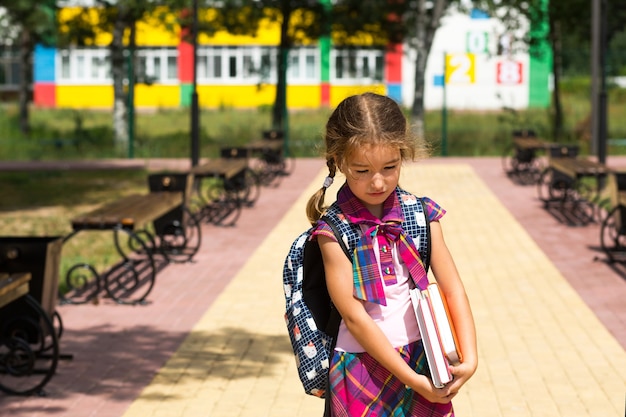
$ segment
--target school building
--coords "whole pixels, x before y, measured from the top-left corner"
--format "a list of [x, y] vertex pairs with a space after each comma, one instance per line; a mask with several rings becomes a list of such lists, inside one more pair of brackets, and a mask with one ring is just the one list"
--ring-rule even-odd
[[[454, 13], [444, 17], [430, 53], [425, 76], [425, 105], [427, 109], [446, 107], [451, 109], [492, 110], [508, 107], [520, 109], [531, 107], [548, 107], [550, 100], [550, 52], [536, 58], [525, 52], [516, 52], [500, 22], [475, 9], [470, 14]], [[287, 106], [291, 109], [317, 108], [321, 106], [333, 107], [348, 95], [368, 90], [372, 90], [389, 95], [407, 107], [411, 106], [414, 94], [414, 58], [407, 44], [390, 45], [385, 51], [364, 46], [358, 50], [346, 49], [333, 45], [332, 38], [322, 38], [307, 45], [297, 46], [290, 50], [288, 57]], [[201, 107], [254, 108], [273, 105], [275, 95], [276, 73], [276, 49], [279, 42], [279, 24], [265, 21], [257, 36], [235, 36], [220, 31], [211, 37], [203, 35], [198, 36], [196, 85]], [[75, 108], [112, 108], [113, 94], [108, 45], [112, 39], [110, 34], [102, 33], [96, 38], [94, 46], [64, 49], [37, 45], [34, 56], [34, 105], [42, 107]], [[136, 27], [137, 80], [134, 97], [137, 108], [173, 108], [190, 105], [193, 85], [194, 50], [183, 28], [170, 32], [156, 17], [139, 22]], [[59, 11], [60, 22], [77, 12], [75, 8], [67, 7]], [[172, 14], [170, 23], [177, 22]]]

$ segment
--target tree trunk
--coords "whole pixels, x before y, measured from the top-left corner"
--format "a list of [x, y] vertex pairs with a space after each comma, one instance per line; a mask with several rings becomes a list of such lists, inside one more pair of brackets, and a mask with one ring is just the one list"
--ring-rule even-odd
[[287, 80], [287, 66], [288, 54], [291, 43], [288, 30], [291, 13], [291, 9], [287, 1], [285, 6], [282, 11], [282, 16], [280, 42], [277, 59], [278, 69], [275, 102], [274, 102], [272, 122], [273, 129], [283, 129], [286, 116], [287, 106], [286, 100]]
[[560, 22], [556, 21], [551, 27], [551, 35], [553, 54], [553, 60], [552, 69], [554, 82], [553, 97], [553, 140], [558, 141], [563, 137], [563, 128], [564, 120], [562, 105], [560, 98], [560, 77], [561, 65], [562, 49], [560, 31]]
[[425, 112], [424, 103], [425, 75], [428, 58], [434, 38], [435, 33], [439, 26], [441, 17], [448, 5], [448, 1], [444, 0], [437, 0], [430, 14], [426, 10], [426, 0], [419, 0], [416, 10], [416, 35], [412, 45], [415, 52], [414, 96], [411, 111], [412, 127], [414, 132], [418, 137], [423, 138], [425, 131]]
[[33, 76], [32, 59], [34, 46], [30, 32], [27, 28], [23, 28], [20, 38], [20, 63], [23, 70], [19, 90], [19, 123], [21, 132], [26, 135], [30, 134], [29, 111], [29, 106], [31, 99], [31, 88]]
[[127, 96], [124, 90], [125, 66], [123, 38], [125, 26], [122, 19], [118, 17], [115, 22], [113, 30], [113, 38], [110, 47], [114, 97], [113, 118], [114, 141], [118, 151], [125, 152], [128, 147], [129, 136], [128, 132], [127, 113]]

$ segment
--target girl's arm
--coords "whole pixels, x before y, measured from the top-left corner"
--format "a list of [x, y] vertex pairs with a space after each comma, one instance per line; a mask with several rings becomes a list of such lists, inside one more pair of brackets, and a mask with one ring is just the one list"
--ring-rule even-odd
[[431, 235], [431, 265], [432, 271], [446, 299], [450, 313], [458, 338], [464, 363], [450, 368], [454, 378], [452, 382], [447, 385], [455, 394], [460, 388], [476, 371], [478, 361], [475, 326], [468, 298], [454, 261], [445, 243], [441, 226], [439, 221], [430, 222]]
[[435, 388], [428, 378], [415, 372], [402, 358], [394, 348], [380, 329], [367, 313], [362, 302], [353, 296], [353, 288], [352, 265], [350, 261], [345, 255], [338, 243], [323, 235], [318, 235], [318, 240], [323, 258], [327, 285], [332, 301], [340, 313], [347, 328], [366, 351], [401, 381], [430, 401], [444, 403], [449, 402], [455, 395], [447, 386], [440, 389]]

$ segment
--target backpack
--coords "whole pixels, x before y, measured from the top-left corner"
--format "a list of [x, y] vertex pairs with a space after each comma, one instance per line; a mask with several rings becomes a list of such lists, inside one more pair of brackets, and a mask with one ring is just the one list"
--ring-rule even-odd
[[[284, 315], [297, 366], [298, 373], [306, 394], [324, 398], [326, 393], [330, 359], [334, 348], [341, 318], [338, 312], [332, 303], [326, 287], [324, 267], [321, 253], [317, 240], [311, 240], [311, 234], [315, 227], [311, 227], [296, 238], [292, 244], [284, 263], [283, 272], [283, 286], [286, 302]], [[404, 216], [403, 228], [413, 238], [428, 273], [430, 253], [430, 230], [423, 200], [397, 187], [397, 192]], [[344, 218], [336, 201], [327, 209], [322, 218], [333, 230], [345, 254], [350, 260], [361, 234], [359, 225], [348, 223]]]

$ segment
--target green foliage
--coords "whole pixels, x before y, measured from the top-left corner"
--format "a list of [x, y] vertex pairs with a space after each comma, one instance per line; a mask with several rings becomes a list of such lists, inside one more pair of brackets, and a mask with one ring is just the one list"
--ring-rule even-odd
[[[36, 43], [41, 43], [47, 45], [54, 45], [56, 42], [56, 6], [54, 0], [12, 0], [3, 2], [2, 6], [6, 14], [3, 14], [2, 18], [5, 22], [2, 26], [7, 25], [19, 29], [14, 33], [18, 35], [25, 30], [31, 35], [29, 37], [33, 45]], [[11, 35], [12, 31], [6, 31], [3, 36]]]
[[[115, 150], [110, 112], [61, 109], [36, 109], [32, 111], [33, 133], [27, 137], [19, 132], [16, 106], [0, 107], [0, 159], [13, 160], [97, 159], [128, 156]], [[533, 129], [542, 137], [550, 141], [552, 137], [549, 109], [509, 110], [495, 112], [465, 112], [449, 110], [447, 120], [448, 155], [453, 156], [499, 156], [509, 142], [512, 129]], [[155, 112], [137, 112], [133, 155], [138, 158], [188, 158], [190, 154], [190, 117], [188, 109], [161, 109]], [[217, 157], [221, 147], [241, 145], [260, 138], [261, 132], [272, 127], [266, 113], [271, 109], [246, 110], [224, 109], [200, 109], [200, 157]], [[288, 120], [290, 152], [299, 157], [320, 157], [324, 126], [331, 109], [290, 111]], [[578, 127], [590, 114], [590, 86], [587, 78], [568, 78], [562, 84], [565, 125], [564, 141], [579, 141]], [[609, 89], [609, 138], [626, 138], [626, 120], [619, 115], [626, 114], [626, 90], [613, 87]], [[426, 112], [426, 138], [434, 144], [437, 155], [442, 136], [442, 118], [440, 109]]]

